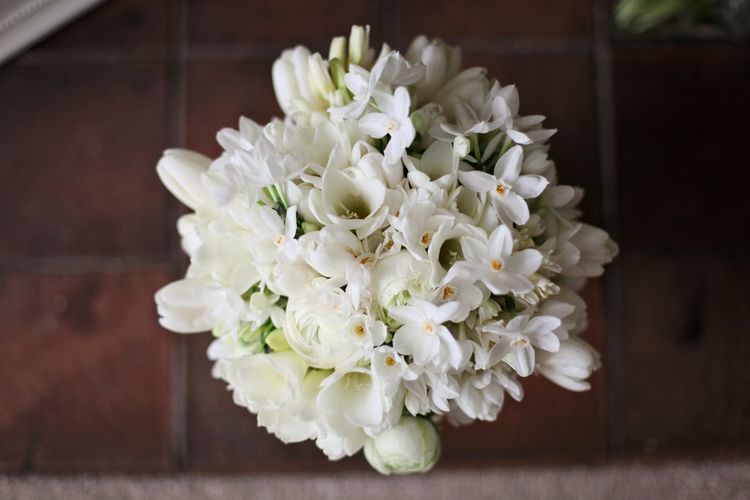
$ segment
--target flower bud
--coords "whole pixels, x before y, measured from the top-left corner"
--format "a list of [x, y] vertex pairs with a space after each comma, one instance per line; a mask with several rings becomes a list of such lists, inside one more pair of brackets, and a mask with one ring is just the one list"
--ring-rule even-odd
[[347, 59], [347, 40], [345, 36], [338, 37], [334, 37], [331, 42], [329, 50], [329, 55], [328, 57], [329, 61], [334, 61], [332, 60], [337, 59], [345, 63]]
[[456, 154], [461, 158], [465, 157], [469, 154], [470, 150], [470, 142], [466, 137], [462, 136], [457, 136], [453, 142], [453, 149]]
[[369, 48], [369, 38], [370, 28], [369, 25], [364, 27], [360, 26], [353, 26], [350, 34], [348, 50], [348, 63], [351, 64], [361, 65], [365, 59]]
[[395, 426], [380, 433], [376, 438], [368, 440], [364, 447], [364, 454], [371, 466], [384, 475], [396, 474], [419, 473], [427, 472], [434, 466], [438, 459], [441, 451], [440, 438], [435, 426], [428, 418], [407, 416], [402, 417]]
[[211, 160], [203, 155], [183, 149], [167, 149], [158, 163], [156, 168], [159, 178], [169, 191], [185, 205], [195, 211], [200, 206], [212, 204], [210, 193], [202, 181], [202, 175], [208, 170]]
[[600, 367], [600, 360], [599, 355], [594, 348], [584, 341], [575, 336], [561, 342], [559, 352], [551, 353], [541, 350], [538, 360], [538, 371], [551, 381], [566, 389], [579, 392], [589, 390], [591, 385], [587, 380], [593, 372]]
[[317, 96], [321, 98], [326, 99], [335, 89], [327, 68], [326, 64], [319, 53], [315, 53], [308, 58], [309, 74], [310, 87]]

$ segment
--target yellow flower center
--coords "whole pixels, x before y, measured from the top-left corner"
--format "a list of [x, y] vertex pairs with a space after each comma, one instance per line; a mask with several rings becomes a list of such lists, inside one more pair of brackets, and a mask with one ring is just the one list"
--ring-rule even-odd
[[274, 244], [278, 247], [284, 244], [285, 243], [287, 239], [285, 235], [279, 234], [273, 240]]
[[491, 268], [496, 271], [500, 271], [503, 267], [503, 264], [499, 261], [495, 259], [493, 259], [490, 263]]
[[362, 336], [365, 334], [365, 327], [361, 324], [357, 324], [354, 329], [355, 334], [361, 337]]
[[527, 338], [523, 337], [518, 337], [511, 343], [512, 347], [516, 348], [525, 346], [529, 344], [529, 342]]
[[391, 119], [390, 119], [386, 121], [385, 126], [387, 133], [392, 134], [398, 130], [399, 126], [398, 122], [395, 121]]
[[444, 287], [442, 292], [441, 297], [443, 301], [447, 300], [451, 298], [456, 295], [456, 290], [449, 286], [445, 286], [447, 287]]
[[368, 255], [368, 256], [363, 257], [359, 260], [360, 264], [365, 265], [367, 265], [373, 262], [373, 261], [372, 257]]
[[420, 241], [422, 245], [426, 247], [430, 245], [431, 239], [431, 235], [429, 232], [425, 231], [421, 236]]
[[385, 364], [390, 367], [394, 366], [396, 363], [396, 362], [392, 355], [391, 357], [390, 355], [385, 358]]
[[425, 321], [421, 326], [422, 330], [425, 334], [430, 334], [433, 332], [434, 328], [433, 324], [430, 322]]
[[506, 186], [503, 184], [499, 183], [496, 187], [496, 190], [495, 190], [498, 196], [502, 197], [506, 194], [507, 190]]

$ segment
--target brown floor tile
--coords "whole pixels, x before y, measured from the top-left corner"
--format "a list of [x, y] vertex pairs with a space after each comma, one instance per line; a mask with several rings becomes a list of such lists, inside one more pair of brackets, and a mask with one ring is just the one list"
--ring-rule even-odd
[[750, 321], [747, 314], [746, 286], [750, 278], [750, 267], [746, 258], [694, 253], [677, 255], [671, 254], [633, 253], [623, 256], [624, 303], [623, 326], [625, 447], [628, 452], [700, 454], [730, 450], [747, 450], [750, 443], [750, 400], [747, 395], [750, 382], [747, 361], [750, 357]]
[[589, 326], [583, 337], [603, 355], [603, 367], [591, 377], [592, 390], [581, 393], [570, 392], [537, 375], [521, 379], [525, 394], [524, 399], [519, 403], [507, 397], [503, 408], [495, 422], [478, 422], [465, 427], [455, 428], [444, 425], [444, 466], [487, 466], [500, 463], [592, 463], [604, 461], [606, 454], [606, 398], [605, 375], [607, 367], [604, 325], [602, 313], [602, 291], [601, 282], [597, 280], [590, 283], [583, 294], [589, 309]]
[[39, 44], [34, 50], [64, 49], [166, 49], [170, 35], [170, 11], [172, 2], [182, 0], [109, 0], [94, 8], [72, 23]]
[[188, 46], [217, 45], [221, 44], [244, 45], [251, 44], [293, 46], [301, 43], [311, 44], [314, 49], [327, 52], [331, 36], [348, 35], [352, 24], [370, 24], [376, 32], [379, 16], [379, 2], [375, 0], [356, 0], [344, 3], [331, 0], [304, 1], [286, 0], [277, 0], [269, 2], [248, 2], [240, 0], [188, 0]]
[[167, 243], [166, 227], [172, 227], [173, 221], [166, 222], [167, 192], [159, 183], [154, 167], [166, 143], [166, 110], [165, 73], [162, 65], [142, 63], [113, 66], [79, 65], [29, 67], [16, 65], [6, 66], [0, 72], [0, 181], [0, 226], [7, 237], [0, 239], [0, 259], [91, 255], [100, 256], [131, 254], [150, 256], [164, 256]]
[[592, 78], [593, 74], [592, 61], [589, 55], [474, 54], [466, 53], [464, 59], [464, 66], [479, 66], [487, 68], [490, 76], [497, 79], [502, 85], [515, 84], [519, 90], [521, 115], [540, 114], [546, 116], [545, 126], [559, 130], [550, 140], [550, 157], [556, 162], [560, 182], [583, 187], [586, 193], [583, 203], [584, 220], [596, 224], [601, 223], [601, 177], [598, 161], [598, 130], [595, 113], [595, 95]]
[[133, 272], [129, 273], [70, 275], [12, 274], [0, 275], [0, 320], [4, 326], [0, 338], [0, 448], [0, 469], [7, 472], [73, 472], [166, 471], [171, 469], [172, 367], [172, 336], [160, 328], [156, 321], [153, 293], [170, 279], [166, 272]]
[[281, 116], [273, 91], [271, 76], [271, 60], [252, 61], [242, 60], [221, 60], [217, 61], [195, 61], [188, 64], [186, 71], [186, 127], [187, 147], [194, 149], [211, 156], [216, 156], [222, 151], [215, 139], [218, 130], [225, 127], [237, 128], [240, 116], [246, 116], [262, 124], [267, 122], [274, 116]]
[[469, 3], [450, 1], [411, 0], [400, 3], [399, 18], [401, 29], [402, 43], [407, 44], [415, 35], [424, 34], [430, 37], [441, 37], [454, 41], [494, 43], [501, 40], [552, 41], [589, 37], [592, 29], [592, 0], [566, 0], [562, 1], [538, 0], [519, 2], [513, 1], [480, 0]]
[[750, 49], [746, 46], [659, 45], [650, 47], [621, 47], [616, 50], [614, 63], [618, 169], [619, 228], [624, 247], [641, 252], [660, 250], [682, 253], [693, 250], [712, 252], [721, 247], [739, 252], [750, 243], [750, 237], [740, 221], [748, 219], [747, 190], [750, 183], [750, 156], [746, 119], [750, 109], [750, 93], [746, 90], [750, 77]]

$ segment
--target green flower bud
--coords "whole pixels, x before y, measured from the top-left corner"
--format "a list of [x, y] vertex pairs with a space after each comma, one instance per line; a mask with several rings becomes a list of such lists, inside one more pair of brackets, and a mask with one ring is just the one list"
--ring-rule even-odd
[[376, 438], [368, 440], [364, 447], [364, 454], [371, 466], [383, 475], [397, 474], [420, 473], [427, 472], [434, 466], [438, 459], [441, 451], [440, 438], [435, 425], [426, 417], [402, 416], [397, 425], [380, 433]]

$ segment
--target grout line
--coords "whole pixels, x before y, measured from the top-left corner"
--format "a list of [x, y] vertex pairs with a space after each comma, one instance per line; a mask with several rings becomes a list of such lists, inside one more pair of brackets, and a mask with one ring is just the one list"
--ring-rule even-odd
[[[129, 50], [113, 49], [48, 49], [31, 52], [19, 57], [16, 64], [22, 67], [80, 65], [97, 65], [152, 62], [169, 63], [174, 57], [174, 49], [133, 49]], [[461, 46], [464, 52], [482, 54], [511, 55], [553, 55], [586, 54], [591, 53], [593, 49], [591, 43], [586, 39], [575, 39], [566, 41], [500, 40], [459, 39], [450, 41]], [[275, 59], [289, 44], [204, 45], [187, 47], [181, 42], [179, 59], [181, 63], [188, 61], [234, 61]], [[381, 17], [385, 17], [387, 11], [398, 3], [390, 0], [382, 8]], [[392, 29], [392, 37], [386, 40], [396, 40], [400, 36]], [[397, 45], [405, 50], [407, 41], [401, 40]], [[312, 46], [324, 45], [318, 41], [305, 45]]]
[[172, 266], [172, 260], [168, 258], [153, 257], [137, 255], [125, 255], [121, 256], [87, 256], [49, 257], [10, 259], [0, 259], [0, 273], [10, 272], [36, 274], [75, 274], [100, 273], [113, 273], [135, 271], [163, 270]]
[[169, 57], [168, 51], [158, 48], [149, 49], [132, 49], [128, 50], [116, 49], [54, 49], [38, 50], [26, 53], [18, 58], [15, 64], [25, 67], [30, 66], [65, 66], [73, 64], [95, 65], [112, 64], [157, 62], [162, 63], [167, 61]]
[[[184, 65], [185, 57], [187, 6], [185, 0], [171, 0], [170, 39], [170, 48], [167, 63], [168, 81], [167, 114], [167, 139], [169, 148], [175, 145], [183, 146], [185, 142], [185, 69]], [[186, 337], [179, 335], [174, 341], [172, 372], [172, 402], [173, 406], [172, 435], [172, 456], [174, 467], [177, 471], [184, 471], [187, 457], [188, 430], [187, 425], [187, 372], [188, 346]], [[167, 250], [171, 258], [172, 278], [180, 279], [184, 273], [180, 247], [180, 238], [176, 231], [175, 224], [180, 212], [180, 206], [173, 197], [169, 195], [167, 211]]]
[[[594, 4], [594, 58], [597, 111], [603, 215], [604, 227], [612, 236], [616, 238], [617, 202], [617, 182], [615, 114], [612, 50], [612, 43], [610, 39], [610, 2], [606, 0], [596, 0]], [[624, 449], [624, 379], [622, 330], [620, 271], [619, 260], [608, 268], [604, 278], [604, 305], [606, 352], [607, 444], [610, 457], [615, 458], [622, 456]]]

